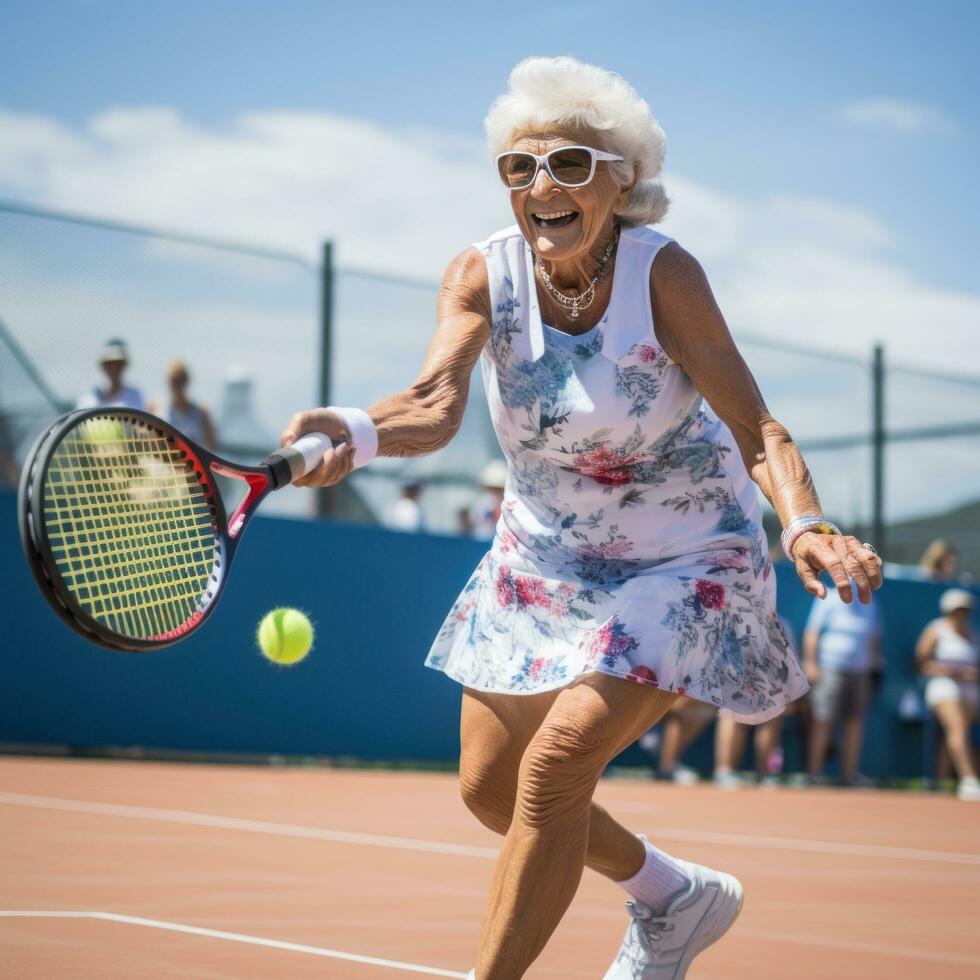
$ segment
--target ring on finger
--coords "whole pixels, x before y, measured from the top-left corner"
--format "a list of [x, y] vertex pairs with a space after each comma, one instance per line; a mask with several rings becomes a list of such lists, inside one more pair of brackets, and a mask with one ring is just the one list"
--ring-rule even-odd
[[867, 542], [862, 542], [862, 547], [869, 551], [873, 554], [877, 556], [879, 554], [877, 550], [871, 543]]

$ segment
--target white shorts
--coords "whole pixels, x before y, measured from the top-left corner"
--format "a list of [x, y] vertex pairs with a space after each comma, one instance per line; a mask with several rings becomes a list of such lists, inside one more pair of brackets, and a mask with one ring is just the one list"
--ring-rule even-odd
[[960, 701], [966, 706], [972, 715], [976, 716], [980, 702], [980, 689], [976, 682], [961, 681], [945, 676], [935, 676], [928, 679], [925, 689], [925, 700], [927, 705], [932, 708], [941, 703]]

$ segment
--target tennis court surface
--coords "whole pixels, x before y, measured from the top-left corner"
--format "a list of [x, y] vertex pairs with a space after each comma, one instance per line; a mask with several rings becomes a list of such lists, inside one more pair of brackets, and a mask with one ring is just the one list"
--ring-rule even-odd
[[[442, 774], [0, 757], [0, 976], [22, 978], [267, 978], [271, 977], [379, 980], [404, 976], [464, 977], [472, 962], [498, 838], [481, 828], [458, 800], [454, 776]], [[780, 789], [724, 792], [708, 786], [687, 789], [641, 781], [604, 780], [598, 798], [630, 826], [680, 856], [734, 872], [746, 886], [746, 907], [729, 936], [695, 961], [691, 980], [769, 980], [833, 978], [970, 978], [980, 975], [977, 917], [980, 907], [980, 807], [941, 797], [907, 793]], [[602, 978], [625, 931], [624, 896], [616, 887], [588, 871], [571, 909], [528, 978]]]

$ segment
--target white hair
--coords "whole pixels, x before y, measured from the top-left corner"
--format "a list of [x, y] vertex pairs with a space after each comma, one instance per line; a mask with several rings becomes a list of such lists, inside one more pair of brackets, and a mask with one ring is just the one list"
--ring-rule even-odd
[[669, 207], [669, 200], [659, 178], [665, 153], [666, 137], [647, 104], [619, 74], [564, 56], [555, 58], [531, 57], [519, 62], [509, 75], [508, 90], [494, 101], [484, 121], [491, 157], [507, 151], [519, 135], [553, 131], [564, 126], [593, 133], [598, 148], [623, 157], [625, 163], [609, 163], [613, 176], [625, 187], [635, 175], [636, 182], [619, 217], [625, 225], [653, 224], [663, 219]]

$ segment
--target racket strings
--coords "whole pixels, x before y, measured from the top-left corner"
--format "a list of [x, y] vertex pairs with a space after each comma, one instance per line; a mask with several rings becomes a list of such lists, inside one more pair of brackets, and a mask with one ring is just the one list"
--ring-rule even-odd
[[86, 612], [109, 629], [126, 636], [146, 639], [176, 631], [197, 611], [218, 557], [216, 527], [207, 492], [193, 466], [163, 433], [116, 418], [109, 423], [95, 419], [97, 427], [83, 425], [64, 436], [48, 463], [44, 489], [44, 517], [48, 542], [63, 582]]

